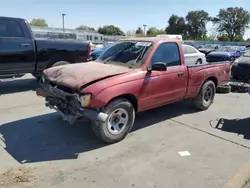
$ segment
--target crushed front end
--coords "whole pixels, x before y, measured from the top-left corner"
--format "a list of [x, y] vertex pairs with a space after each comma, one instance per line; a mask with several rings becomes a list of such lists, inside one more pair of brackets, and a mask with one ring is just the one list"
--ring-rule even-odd
[[104, 113], [101, 112], [97, 109], [88, 108], [87, 106], [89, 105], [91, 98], [91, 94], [87, 93], [85, 94], [81, 94], [67, 87], [60, 85], [55, 84], [49, 80], [43, 75], [42, 76], [40, 82], [41, 87], [37, 89], [36, 93], [38, 97], [39, 96], [44, 97], [46, 102], [45, 105], [50, 108], [55, 110], [61, 114], [63, 119], [67, 121], [71, 124], [72, 124], [77, 120], [81, 118], [85, 117], [91, 120], [100, 121], [105, 122], [108, 115]]

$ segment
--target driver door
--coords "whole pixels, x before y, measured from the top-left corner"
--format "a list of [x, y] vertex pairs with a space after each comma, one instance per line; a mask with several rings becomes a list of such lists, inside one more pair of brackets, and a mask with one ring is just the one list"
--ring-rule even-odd
[[140, 93], [139, 102], [140, 110], [145, 110], [153, 108], [181, 100], [184, 98], [186, 92], [187, 78], [188, 77], [187, 73], [187, 69], [185, 65], [182, 65], [181, 60], [178, 43], [173, 42], [166, 42], [168, 43], [163, 43], [158, 46], [155, 51], [151, 59], [150, 63], [151, 65], [158, 62], [162, 62], [166, 63], [167, 69], [166, 71], [150, 71], [146, 72], [142, 87]]

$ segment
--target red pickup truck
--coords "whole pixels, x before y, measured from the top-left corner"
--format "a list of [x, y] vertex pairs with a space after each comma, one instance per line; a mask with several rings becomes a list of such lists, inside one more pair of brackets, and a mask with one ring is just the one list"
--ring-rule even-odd
[[208, 63], [200, 65], [186, 65], [182, 46], [179, 41], [169, 39], [153, 38], [131, 38], [118, 41], [117, 43], [109, 48], [95, 61], [54, 67], [44, 70], [40, 83], [42, 88], [37, 89], [37, 95], [46, 98], [46, 106], [56, 110], [61, 113], [63, 119], [72, 123], [76, 120], [85, 117], [91, 120], [94, 133], [105, 142], [110, 143], [114, 143], [120, 141], [125, 138], [132, 128], [135, 120], [135, 113], [143, 111], [186, 99], [192, 99], [196, 108], [200, 110], [207, 110], [213, 101], [217, 87], [229, 81], [230, 62], [224, 62]]

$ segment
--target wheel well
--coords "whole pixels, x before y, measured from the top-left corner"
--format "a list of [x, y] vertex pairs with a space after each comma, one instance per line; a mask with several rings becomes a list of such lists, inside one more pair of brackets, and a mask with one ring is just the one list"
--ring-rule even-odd
[[215, 77], [209, 77], [204, 83], [209, 80], [214, 82], [215, 86], [216, 88], [218, 84], [217, 78]]
[[136, 97], [132, 94], [124, 94], [119, 96], [118, 96], [110, 100], [109, 102], [119, 98], [124, 98], [131, 102], [131, 103], [133, 106], [135, 110], [136, 113], [138, 109], [138, 102]]

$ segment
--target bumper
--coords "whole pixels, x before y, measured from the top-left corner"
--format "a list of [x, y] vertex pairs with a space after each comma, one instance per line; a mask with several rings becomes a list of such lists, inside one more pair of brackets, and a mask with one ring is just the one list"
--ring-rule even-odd
[[[108, 116], [108, 115], [102, 112], [100, 112], [94, 109], [82, 108], [78, 100], [78, 95], [65, 92], [54, 87], [48, 84], [41, 84], [42, 87], [37, 89], [36, 92], [37, 96], [45, 97], [46, 101], [46, 106], [50, 107], [50, 108], [54, 109], [60, 113], [64, 119], [68, 121], [72, 124], [73, 122], [81, 117], [85, 117], [89, 119], [98, 121], [105, 122]], [[61, 106], [62, 105], [64, 110], [62, 110]]]

